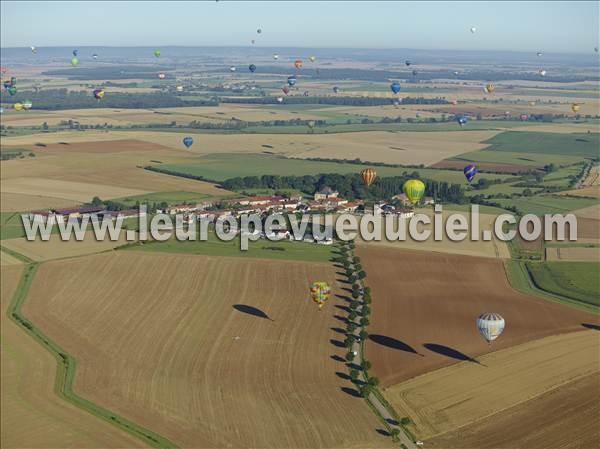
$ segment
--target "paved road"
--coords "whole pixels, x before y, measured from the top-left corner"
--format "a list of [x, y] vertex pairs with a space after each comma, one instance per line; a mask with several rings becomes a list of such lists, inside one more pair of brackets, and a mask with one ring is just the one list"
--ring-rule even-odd
[[[399, 429], [399, 441], [409, 449], [420, 449], [406, 433], [390, 412], [382, 401], [374, 394], [370, 393], [367, 399], [375, 408], [378, 412], [388, 424], [391, 429]], [[354, 333], [356, 340], [352, 347], [352, 351], [358, 355], [356, 357], [360, 362], [364, 361], [364, 358], [360, 341], [359, 334], [363, 327], [358, 325]], [[358, 380], [366, 383], [366, 379], [363, 370], [359, 370]], [[363, 296], [362, 294], [357, 298], [361, 303], [357, 310], [358, 314], [362, 311], [363, 304]], [[351, 264], [351, 268], [354, 269], [354, 265], [352, 263], [352, 253], [350, 252], [348, 259]], [[359, 281], [362, 287], [364, 288], [362, 281]]]

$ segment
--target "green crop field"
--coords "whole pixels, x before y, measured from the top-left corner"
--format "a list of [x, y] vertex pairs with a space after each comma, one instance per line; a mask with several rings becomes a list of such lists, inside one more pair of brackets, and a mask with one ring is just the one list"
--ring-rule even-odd
[[594, 157], [598, 156], [598, 149], [600, 146], [600, 133], [594, 133], [586, 134], [580, 133], [576, 134], [556, 133], [528, 132], [512, 132], [508, 131], [499, 134], [483, 142], [491, 145], [483, 152], [504, 152], [533, 153], [538, 153], [552, 155], [569, 155], [585, 157]]
[[157, 192], [135, 196], [123, 197], [112, 200], [132, 207], [136, 205], [136, 203], [145, 204], [167, 202], [168, 204], [187, 203], [196, 203], [203, 202], [212, 196], [194, 192], [178, 191], [173, 191], [169, 192]]
[[[336, 173], [340, 174], [357, 173], [369, 165], [342, 163], [344, 162], [324, 162], [256, 154], [212, 154], [192, 159], [184, 164], [162, 164], [158, 167], [167, 170], [199, 176], [212, 180], [219, 181], [235, 177], [271, 175], [311, 175], [323, 173]], [[435, 180], [463, 184], [465, 180], [463, 173], [457, 170], [429, 169], [431, 168], [416, 169], [403, 167], [383, 167], [377, 166], [375, 168], [379, 176], [397, 176], [405, 172], [411, 173], [418, 172], [422, 177]], [[480, 174], [481, 178], [494, 179], [509, 179], [513, 175], [493, 174]]]
[[525, 197], [505, 199], [494, 199], [494, 201], [500, 203], [503, 207], [510, 206], [516, 206], [522, 213], [527, 214], [531, 213], [536, 215], [551, 214], [563, 214], [578, 209], [595, 205], [600, 203], [598, 199], [560, 197], [558, 196], [538, 196], [536, 197]]
[[584, 158], [580, 156], [553, 154], [530, 153], [511, 151], [501, 151], [495, 152], [485, 149], [459, 155], [449, 159], [452, 160], [458, 160], [468, 162], [490, 163], [499, 164], [512, 164], [535, 167], [540, 167], [552, 163], [556, 165], [569, 165], [581, 162]]
[[536, 286], [542, 290], [596, 306], [600, 306], [600, 262], [547, 262], [543, 263], [527, 263], [526, 266]]
[[322, 262], [329, 262], [332, 257], [332, 246], [318, 245], [310, 243], [283, 241], [278, 242], [261, 239], [255, 242], [249, 242], [249, 249], [245, 251], [240, 250], [240, 240], [239, 236], [228, 242], [222, 241], [210, 230], [207, 241], [179, 241], [174, 237], [164, 242], [152, 242], [127, 246], [123, 250], [147, 251], [214, 256], [244, 257], [268, 259]]

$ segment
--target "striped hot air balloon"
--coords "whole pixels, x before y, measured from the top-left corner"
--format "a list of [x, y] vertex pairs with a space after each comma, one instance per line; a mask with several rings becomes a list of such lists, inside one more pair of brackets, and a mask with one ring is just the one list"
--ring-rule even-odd
[[377, 176], [377, 175], [376, 171], [372, 168], [365, 168], [367, 169], [363, 169], [360, 173], [362, 180], [366, 187], [369, 187], [375, 180]]
[[468, 182], [470, 183], [478, 171], [477, 167], [473, 164], [470, 164], [465, 167], [463, 171], [465, 176], [466, 177]]
[[320, 311], [327, 300], [328, 301], [331, 295], [331, 289], [328, 283], [323, 281], [319, 281], [313, 283], [310, 288], [311, 299], [318, 305]]
[[405, 182], [403, 186], [403, 191], [406, 196], [413, 205], [417, 204], [423, 196], [425, 191], [425, 185], [421, 180], [412, 179]]
[[505, 321], [503, 317], [496, 313], [484, 313], [479, 316], [476, 321], [477, 327], [479, 332], [488, 343], [489, 344], [496, 339], [501, 335], [505, 327]]

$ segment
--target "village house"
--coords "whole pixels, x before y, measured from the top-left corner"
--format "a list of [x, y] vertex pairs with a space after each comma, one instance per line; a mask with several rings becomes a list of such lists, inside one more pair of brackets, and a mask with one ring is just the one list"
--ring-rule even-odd
[[338, 197], [339, 193], [338, 191], [335, 191], [329, 187], [325, 186], [319, 191], [314, 194], [314, 200], [317, 201], [322, 201]]

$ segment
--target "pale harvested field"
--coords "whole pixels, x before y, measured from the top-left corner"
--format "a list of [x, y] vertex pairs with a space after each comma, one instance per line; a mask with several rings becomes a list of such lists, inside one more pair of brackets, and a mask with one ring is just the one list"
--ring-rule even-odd
[[[357, 253], [367, 274], [367, 281], [373, 292], [373, 311], [369, 328], [371, 339], [367, 345], [367, 354], [373, 365], [373, 370], [385, 387], [390, 386], [422, 374], [494, 351], [514, 346], [534, 339], [583, 329], [580, 324], [598, 319], [595, 315], [520, 293], [512, 289], [506, 277], [502, 261], [483, 258], [398, 250], [370, 245], [357, 246]], [[477, 317], [484, 312], [496, 312], [505, 318], [507, 324], [503, 335], [490, 347], [478, 333], [475, 323]]]
[[[15, 212], [69, 207], [77, 206], [79, 202], [71, 200], [41, 195], [31, 195], [11, 193], [2, 191], [0, 194], [0, 211], [5, 212]], [[4, 183], [2, 183], [2, 189], [4, 189]]]
[[[32, 320], [76, 358], [79, 366], [74, 388], [78, 393], [156, 431], [185, 448], [254, 447], [316, 448], [320, 447], [367, 448], [392, 446], [392, 441], [374, 430], [382, 426], [365, 402], [340, 390], [352, 385], [336, 376], [345, 367], [331, 358], [332, 353], [343, 357], [344, 349], [330, 343], [341, 336], [330, 328], [341, 324], [334, 317], [338, 312], [332, 301], [320, 313], [308, 297], [308, 284], [317, 279], [333, 282], [334, 292], [340, 290], [333, 267], [324, 264], [128, 252], [119, 252], [45, 264], [40, 267], [23, 310]], [[267, 314], [271, 320], [235, 310], [236, 303], [254, 307]]]
[[594, 206], [585, 207], [587, 208], [578, 209], [572, 212], [574, 214], [579, 218], [586, 218], [591, 219], [600, 220], [600, 205], [592, 205]]
[[0, 251], [0, 266], [8, 266], [19, 265], [23, 263], [22, 261], [17, 258], [11, 255], [4, 251]]
[[549, 261], [558, 261], [581, 262], [600, 261], [600, 248], [596, 247], [550, 247], [546, 249], [546, 259]]
[[594, 165], [590, 170], [587, 177], [586, 178], [581, 185], [586, 186], [599, 186], [600, 184], [600, 165]]
[[[389, 401], [400, 410], [401, 416], [409, 415], [414, 423], [412, 428], [420, 438], [425, 440], [475, 422], [529, 400], [536, 398], [549, 391], [573, 381], [600, 372], [600, 342], [598, 332], [594, 330], [584, 330], [564, 335], [548, 337], [489, 354], [478, 358], [478, 363], [465, 362], [420, 376], [387, 389], [385, 394]], [[598, 389], [587, 391], [600, 401]], [[580, 416], [581, 421], [587, 422], [586, 417]], [[569, 401], [572, 407], [578, 405]], [[574, 439], [578, 436], [571, 434]]]
[[179, 150], [173, 157], [185, 157], [185, 154], [236, 153], [262, 153], [265, 149], [262, 145], [271, 145], [273, 153], [302, 158], [316, 157], [350, 159], [360, 158], [364, 160], [403, 164], [421, 164], [430, 165], [447, 158], [460, 154], [485, 148], [487, 144], [479, 143], [495, 135], [497, 131], [462, 131], [428, 133], [418, 132], [360, 132], [323, 135], [294, 135], [276, 134], [242, 135], [189, 134], [196, 140], [194, 145], [182, 155], [183, 147], [181, 141], [185, 134], [179, 133], [141, 131], [121, 132], [113, 131], [105, 132], [87, 131], [76, 133], [69, 132], [4, 138], [3, 144], [13, 146], [67, 142], [71, 144], [78, 142], [131, 139], [144, 141]]
[[559, 195], [565, 195], [585, 197], [595, 198], [600, 199], [600, 185], [595, 185], [591, 186], [587, 186], [577, 189], [573, 190], [569, 190], [556, 193]]
[[528, 132], [533, 131], [539, 132], [560, 133], [584, 133], [591, 132], [596, 133], [600, 132], [600, 124], [588, 123], [579, 123], [581, 124], [570, 123], [566, 124], [558, 123], [556, 124], [543, 124], [537, 125], [533, 128], [530, 126], [515, 127], [510, 129], [510, 131], [524, 131]]
[[[372, 241], [368, 242], [358, 238], [356, 243], [361, 246], [385, 248], [400, 250], [415, 250], [429, 252], [458, 254], [462, 255], [506, 259], [510, 258], [510, 253], [506, 243], [496, 239], [495, 237], [489, 241], [482, 240], [481, 233], [485, 230], [493, 230], [496, 216], [487, 214], [480, 214], [479, 217], [479, 240], [475, 241], [470, 239], [470, 230], [464, 240], [455, 242], [449, 239], [444, 233], [442, 241], [435, 241], [433, 230], [434, 214], [433, 209], [417, 209], [416, 213], [426, 215], [431, 219], [431, 224], [426, 226], [420, 223], [418, 230], [431, 230], [431, 235], [428, 240], [421, 242], [413, 240], [410, 236], [409, 231], [410, 218], [406, 220], [406, 241], [390, 241], [385, 238], [385, 232], [382, 232], [382, 241]], [[470, 225], [470, 214], [467, 212], [445, 211], [441, 213], [444, 224], [450, 215], [459, 214], [465, 217]]]
[[597, 372], [559, 387], [522, 404], [517, 405], [497, 414], [451, 432], [439, 436], [427, 442], [428, 447], [444, 449], [515, 449], [519, 448], [540, 449], [577, 449], [598, 447], [600, 443], [600, 428], [597, 423], [600, 415], [600, 403], [599, 398], [600, 378]]
[[1, 291], [0, 298], [1, 308], [0, 325], [2, 344], [0, 355], [2, 401], [0, 401], [0, 425], [2, 429], [0, 436], [0, 447], [7, 449], [42, 448], [74, 448], [82, 449], [147, 447], [139, 440], [117, 429], [59, 398], [54, 391], [57, 362], [55, 358], [7, 317], [7, 309], [22, 273], [22, 266], [1, 266]]
[[85, 236], [84, 240], [80, 241], [73, 239], [66, 241], [62, 241], [57, 233], [51, 235], [49, 241], [41, 241], [39, 238], [34, 241], [29, 241], [23, 238], [6, 239], [2, 241], [2, 245], [9, 249], [25, 256], [35, 261], [43, 261], [73, 257], [97, 253], [110, 250], [128, 243], [125, 239], [125, 232], [121, 232], [120, 239], [114, 242], [109, 240], [108, 233], [103, 241], [96, 241], [92, 232], [88, 231]]
[[[46, 121], [50, 126], [57, 125], [62, 121], [74, 120], [84, 124], [92, 125], [105, 123], [124, 126], [135, 124], [162, 123], [170, 123], [175, 120], [178, 124], [186, 124], [195, 120], [199, 122], [218, 123], [235, 119], [252, 122], [258, 121], [300, 119], [305, 120], [312, 119], [316, 120], [322, 118], [308, 111], [301, 111], [295, 112], [275, 106], [270, 107], [251, 105], [224, 105], [216, 107], [188, 107], [145, 109], [120, 109], [98, 108], [52, 111], [40, 111], [32, 110], [25, 113], [10, 113], [3, 115], [3, 124], [14, 126], [37, 126]], [[137, 93], [141, 92], [140, 88], [130, 89]], [[110, 89], [106, 89], [106, 95], [110, 95]], [[120, 93], [128, 90], [119, 88]]]

